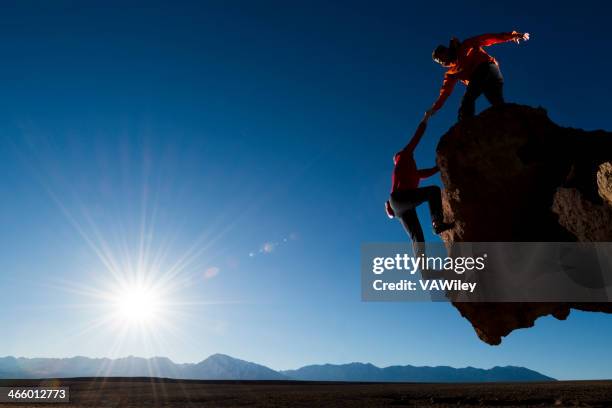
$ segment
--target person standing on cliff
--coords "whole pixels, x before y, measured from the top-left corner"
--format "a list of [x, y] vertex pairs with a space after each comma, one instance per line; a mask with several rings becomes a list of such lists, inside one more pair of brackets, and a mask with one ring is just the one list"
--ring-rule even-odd
[[394, 163], [394, 169], [392, 175], [392, 187], [390, 197], [384, 205], [389, 218], [398, 217], [402, 225], [412, 240], [416, 257], [424, 253], [424, 235], [416, 211], [416, 207], [426, 201], [428, 202], [432, 221], [433, 230], [438, 234], [453, 227], [453, 223], [444, 222], [442, 210], [441, 189], [437, 186], [418, 187], [420, 180], [431, 176], [438, 172], [438, 167], [423, 169], [417, 169], [413, 154], [426, 129], [427, 123], [427, 116], [420, 123], [415, 133], [409, 142], [400, 152], [396, 153], [393, 159]]
[[430, 109], [426, 111], [425, 117], [427, 119], [438, 111], [452, 92], [457, 82], [462, 81], [467, 87], [460, 106], [458, 116], [459, 121], [474, 116], [476, 99], [483, 93], [493, 107], [504, 103], [503, 90], [503, 78], [497, 61], [485, 51], [484, 47], [504, 42], [513, 41], [518, 44], [521, 40], [526, 41], [531, 37], [528, 33], [513, 32], [493, 34], [486, 34], [460, 41], [456, 38], [452, 38], [448, 46], [440, 45], [433, 50], [432, 57], [434, 61], [447, 68], [439, 96]]

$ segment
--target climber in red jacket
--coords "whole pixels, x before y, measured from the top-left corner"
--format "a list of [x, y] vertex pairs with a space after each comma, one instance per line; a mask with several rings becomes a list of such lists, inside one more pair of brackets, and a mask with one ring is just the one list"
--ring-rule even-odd
[[438, 172], [438, 167], [418, 170], [413, 155], [414, 151], [425, 131], [427, 124], [427, 116], [420, 123], [410, 142], [399, 152], [394, 155], [394, 169], [392, 175], [392, 188], [390, 197], [385, 204], [386, 211], [389, 218], [398, 217], [406, 231], [412, 239], [416, 256], [424, 252], [421, 248], [424, 241], [424, 235], [416, 211], [416, 207], [426, 201], [428, 202], [434, 231], [438, 234], [448, 229], [452, 228], [453, 224], [444, 222], [443, 218], [440, 187], [436, 186], [418, 187], [420, 179], [429, 177]]
[[498, 62], [484, 50], [484, 47], [504, 42], [513, 41], [518, 44], [521, 40], [525, 41], [529, 40], [529, 33], [522, 33], [514, 31], [508, 33], [486, 34], [467, 39], [462, 42], [455, 38], [451, 39], [449, 46], [439, 45], [432, 53], [432, 59], [447, 69], [438, 99], [426, 113], [426, 119], [436, 113], [443, 105], [452, 92], [457, 81], [461, 81], [468, 87], [462, 99], [458, 115], [460, 121], [474, 115], [476, 99], [483, 93], [490, 103], [494, 106], [504, 104], [503, 91], [503, 77], [500, 71]]

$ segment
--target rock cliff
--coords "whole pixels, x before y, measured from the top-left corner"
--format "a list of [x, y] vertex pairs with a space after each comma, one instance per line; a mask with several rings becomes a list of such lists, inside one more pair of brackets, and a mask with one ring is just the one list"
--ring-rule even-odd
[[[601, 131], [586, 131], [558, 126], [549, 119], [544, 109], [511, 104], [502, 106], [488, 109], [476, 117], [455, 125], [441, 138], [437, 150], [437, 161], [445, 188], [443, 196], [445, 216], [449, 220], [455, 220], [455, 227], [441, 236], [447, 243], [458, 242], [612, 241], [612, 133]], [[533, 326], [537, 318], [549, 314], [559, 319], [565, 319], [572, 309], [612, 313], [612, 303], [453, 303], [459, 312], [470, 321], [479, 337], [488, 344], [499, 344], [502, 338], [515, 329]]]

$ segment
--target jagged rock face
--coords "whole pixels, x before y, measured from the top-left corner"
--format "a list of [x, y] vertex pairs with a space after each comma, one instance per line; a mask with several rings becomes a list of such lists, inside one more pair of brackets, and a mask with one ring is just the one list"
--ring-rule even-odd
[[[612, 164], [612, 133], [600, 131], [592, 132], [560, 127], [551, 121], [544, 110], [518, 105], [510, 104], [486, 110], [476, 117], [457, 124], [441, 138], [437, 151], [437, 161], [445, 189], [443, 197], [445, 217], [456, 222], [455, 227], [441, 236], [448, 243], [456, 242], [573, 241], [612, 241]], [[459, 312], [471, 322], [480, 338], [490, 344], [499, 344], [503, 336], [518, 328], [532, 327], [538, 317], [550, 314], [564, 320], [569, 314], [571, 308], [612, 313], [612, 304], [508, 303], [453, 303]]]
[[612, 162], [607, 162], [600, 165], [597, 176], [598, 188], [600, 196], [610, 205], [612, 205]]
[[558, 215], [560, 224], [568, 230], [580, 241], [610, 241], [612, 236], [612, 206], [606, 203], [598, 204], [592, 202], [584, 197], [577, 188], [559, 188], [554, 196], [553, 207], [553, 211]]

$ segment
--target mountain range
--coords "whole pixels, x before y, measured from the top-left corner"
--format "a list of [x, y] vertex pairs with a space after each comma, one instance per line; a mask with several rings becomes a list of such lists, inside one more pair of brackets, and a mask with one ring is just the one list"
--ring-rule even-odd
[[215, 354], [196, 364], [178, 364], [165, 357], [155, 357], [147, 359], [133, 356], [115, 359], [78, 357], [66, 358], [22, 358], [8, 357], [0, 358], [0, 378], [58, 378], [81, 377], [153, 377], [208, 380], [283, 380], [330, 381], [397, 382], [508, 382], [555, 381], [555, 379], [526, 368], [511, 366], [482, 369], [470, 367], [458, 368], [443, 366], [434, 367], [398, 366], [391, 366], [383, 368], [363, 363], [311, 365], [294, 370], [276, 371], [265, 366], [220, 354]]

